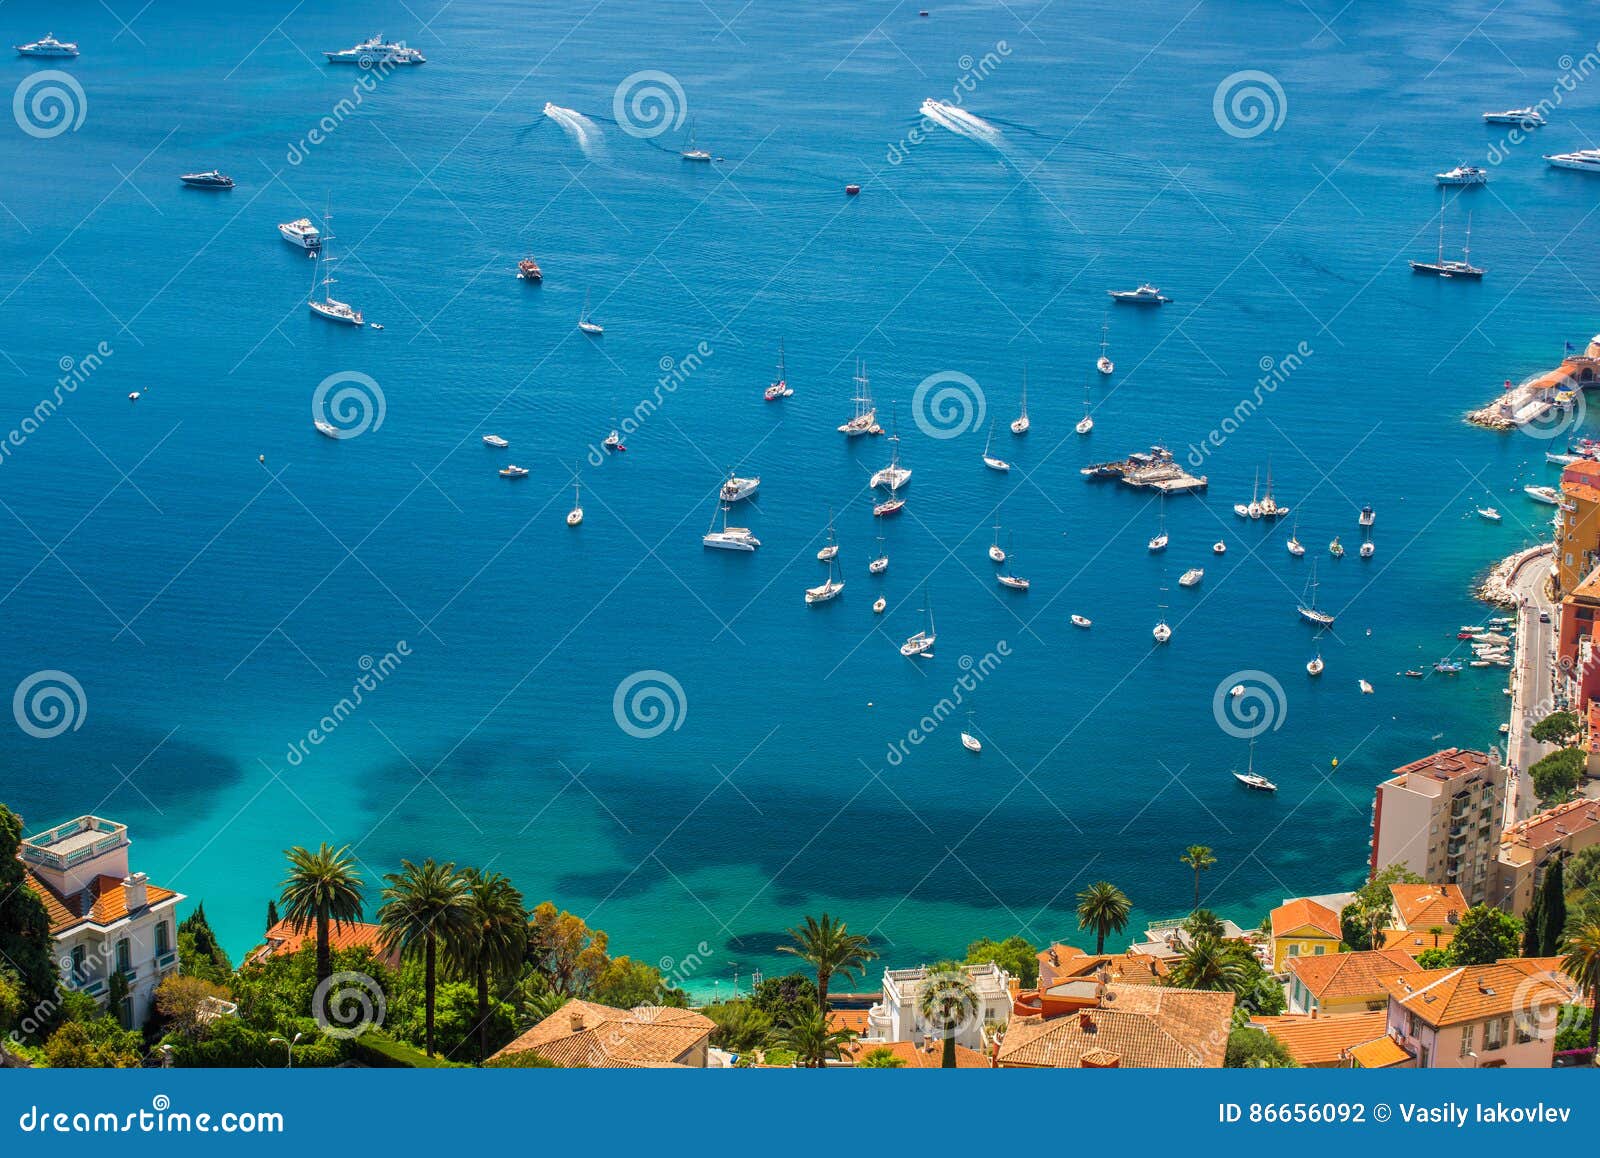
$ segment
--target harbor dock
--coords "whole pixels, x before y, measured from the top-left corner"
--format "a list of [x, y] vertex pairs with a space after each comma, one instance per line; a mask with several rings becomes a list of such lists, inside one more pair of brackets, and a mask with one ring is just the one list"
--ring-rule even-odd
[[1204, 491], [1208, 484], [1207, 476], [1198, 476], [1190, 474], [1175, 462], [1172, 453], [1164, 447], [1156, 445], [1148, 452], [1134, 452], [1125, 459], [1093, 464], [1080, 469], [1080, 474], [1089, 479], [1116, 479], [1132, 487], [1157, 490], [1164, 494], [1178, 494]]
[[1546, 422], [1553, 414], [1565, 412], [1577, 405], [1580, 393], [1600, 382], [1600, 334], [1591, 339], [1583, 353], [1566, 357], [1557, 368], [1538, 373], [1513, 386], [1507, 379], [1501, 396], [1488, 405], [1469, 413], [1466, 418], [1470, 423], [1496, 430], [1513, 430], [1534, 423]]

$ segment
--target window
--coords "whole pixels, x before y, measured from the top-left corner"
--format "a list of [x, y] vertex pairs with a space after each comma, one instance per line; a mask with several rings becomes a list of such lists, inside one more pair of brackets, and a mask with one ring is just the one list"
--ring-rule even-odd
[[1502, 1018], [1489, 1021], [1485, 1024], [1484, 1047], [1485, 1051], [1498, 1050], [1504, 1047], [1509, 1025], [1509, 1018]]
[[1321, 944], [1316, 944], [1313, 949], [1313, 955], [1316, 956], [1324, 955], [1326, 947]]
[[170, 950], [170, 934], [169, 925], [165, 920], [156, 925], [156, 955], [166, 955]]
[[73, 948], [71, 952], [71, 971], [73, 980], [79, 984], [86, 980], [86, 948], [82, 944]]
[[1468, 1024], [1462, 1028], [1461, 1037], [1460, 1056], [1464, 1058], [1473, 1053], [1475, 1025]]
[[116, 943], [115, 956], [117, 970], [125, 973], [131, 971], [131, 952], [129, 939], [123, 938]]
[[1287, 948], [1287, 955], [1290, 957], [1295, 957], [1300, 955], [1300, 946], [1298, 943], [1290, 942]]

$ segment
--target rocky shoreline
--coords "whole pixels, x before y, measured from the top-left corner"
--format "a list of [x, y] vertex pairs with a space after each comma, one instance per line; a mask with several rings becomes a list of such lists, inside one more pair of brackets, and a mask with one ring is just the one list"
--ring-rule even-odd
[[1500, 608], [1515, 609], [1520, 606], [1520, 599], [1512, 588], [1512, 581], [1522, 567], [1537, 557], [1553, 554], [1554, 543], [1546, 543], [1525, 549], [1503, 559], [1492, 568], [1478, 588], [1477, 598]]

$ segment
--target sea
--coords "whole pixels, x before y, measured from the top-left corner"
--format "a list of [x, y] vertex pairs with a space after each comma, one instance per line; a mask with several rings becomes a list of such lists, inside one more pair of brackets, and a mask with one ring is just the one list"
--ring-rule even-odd
[[[702, 996], [793, 965], [775, 949], [807, 913], [843, 918], [897, 968], [957, 956], [977, 937], [1078, 941], [1076, 893], [1109, 879], [1134, 901], [1131, 935], [1194, 904], [1186, 846], [1212, 848], [1199, 902], [1251, 928], [1282, 898], [1356, 887], [1368, 864], [1373, 786], [1393, 768], [1442, 747], [1501, 743], [1504, 670], [1432, 671], [1490, 611], [1473, 593], [1491, 563], [1548, 535], [1551, 510], [1521, 494], [1587, 420], [1578, 412], [1535, 434], [1490, 433], [1463, 418], [1600, 326], [1591, 261], [1599, 186], [1540, 157], [1591, 144], [1600, 97], [1591, 14], [1579, 4], [985, 2], [905, 4], [370, 2], [111, 5], [13, 0], [0, 13], [6, 44], [54, 33], [83, 47], [76, 60], [6, 60], [13, 98], [0, 167], [0, 683], [14, 710], [0, 731], [0, 796], [35, 832], [89, 812], [129, 825], [134, 867], [204, 908], [235, 958], [258, 942], [291, 845], [350, 846], [377, 896], [383, 874], [428, 856], [503, 872]], [[1168, 499], [1079, 472], [1161, 443], [1209, 489]], [[729, 470], [762, 482], [726, 516], [761, 541], [753, 554], [703, 548]], [[427, 56], [419, 68], [331, 66], [323, 59], [379, 29]], [[904, 510], [876, 520], [868, 481], [899, 434]], [[1458, 254], [1467, 233], [1482, 281], [1415, 277], [1406, 261]], [[330, 232], [331, 265], [283, 242], [276, 226], [306, 216]], [[883, 435], [846, 439], [858, 366], [865, 368]], [[832, 519], [845, 591], [808, 607]], [[312, 292], [352, 303], [370, 325], [334, 325], [305, 308]], [[1442, 195], [1432, 175], [1462, 162], [1486, 168], [1488, 184]], [[1250, 521], [1232, 511], [1269, 480], [1286, 519]], [[1486, 126], [1481, 112], [1541, 103], [1546, 127]], [[1113, 306], [1106, 292], [1150, 282], [1172, 300], [1160, 307]], [[235, 179], [230, 192], [184, 188], [180, 174], [217, 168]], [[1337, 622], [1320, 636], [1295, 611], [1312, 594]], [[933, 624], [933, 656], [905, 659], [900, 643]], [[1251, 764], [1280, 790], [1249, 792], [1230, 773]], [[1371, 560], [1358, 557], [1362, 505], [1376, 509]], [[781, 352], [791, 397], [764, 402]], [[1025, 375], [1030, 431], [1013, 436]], [[543, 283], [514, 276], [532, 255]]]

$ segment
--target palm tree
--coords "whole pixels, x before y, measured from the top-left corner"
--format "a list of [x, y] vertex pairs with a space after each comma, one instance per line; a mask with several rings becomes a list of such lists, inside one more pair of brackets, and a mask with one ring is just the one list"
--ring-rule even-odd
[[1131, 911], [1131, 901], [1119, 888], [1107, 881], [1098, 881], [1079, 893], [1077, 912], [1080, 929], [1093, 928], [1096, 933], [1096, 954], [1103, 953], [1106, 936], [1113, 932], [1120, 932], [1126, 927]]
[[930, 972], [919, 999], [918, 1007], [921, 1018], [943, 1042], [941, 1068], [956, 1068], [956, 1039], [961, 1023], [977, 1017], [980, 1005], [970, 979], [960, 965], [951, 963], [937, 966]]
[[292, 929], [299, 934], [314, 926], [316, 938], [316, 974], [319, 984], [331, 977], [330, 927], [359, 921], [363, 912], [364, 885], [354, 857], [347, 846], [336, 850], [324, 841], [315, 853], [299, 845], [285, 852], [290, 870], [282, 885], [280, 897]]
[[771, 1040], [772, 1044], [793, 1051], [797, 1064], [804, 1068], [823, 1068], [828, 1060], [841, 1060], [844, 1048], [858, 1035], [852, 1030], [830, 1028], [826, 1013], [818, 1006], [808, 1002], [794, 1008], [787, 1019], [774, 1030]]
[[1238, 944], [1224, 941], [1214, 936], [1206, 935], [1190, 941], [1170, 968], [1168, 983], [1178, 988], [1214, 991], [1238, 991], [1249, 981], [1249, 971]]
[[1600, 923], [1591, 913], [1567, 932], [1565, 939], [1566, 952], [1562, 962], [1563, 971], [1577, 981], [1581, 992], [1586, 992], [1590, 1001], [1589, 1047], [1592, 1052], [1600, 1048]]
[[490, 977], [515, 979], [519, 975], [527, 942], [527, 913], [521, 894], [504, 875], [470, 868], [461, 873], [467, 889], [468, 921], [460, 937], [444, 946], [454, 971], [475, 981], [477, 988], [476, 1032], [480, 1065], [488, 1058], [487, 1030], [490, 1013]]
[[1194, 874], [1194, 909], [1199, 909], [1200, 889], [1200, 874], [1217, 863], [1211, 847], [1202, 845], [1193, 845], [1188, 847], [1180, 858], [1181, 862], [1190, 868]]
[[819, 920], [806, 915], [804, 927], [787, 930], [793, 944], [777, 946], [778, 951], [798, 956], [813, 966], [816, 972], [818, 1008], [826, 1012], [830, 982], [834, 974], [849, 979], [862, 972], [867, 962], [877, 957], [866, 936], [849, 933], [845, 922], [834, 920], [825, 912]]
[[425, 966], [424, 989], [427, 1056], [433, 1056], [438, 947], [442, 943], [447, 946], [458, 944], [471, 922], [471, 899], [468, 885], [452, 863], [440, 864], [430, 857], [420, 866], [403, 859], [401, 873], [386, 874], [382, 905], [379, 911], [380, 942], [385, 950], [409, 957], [422, 956]]

